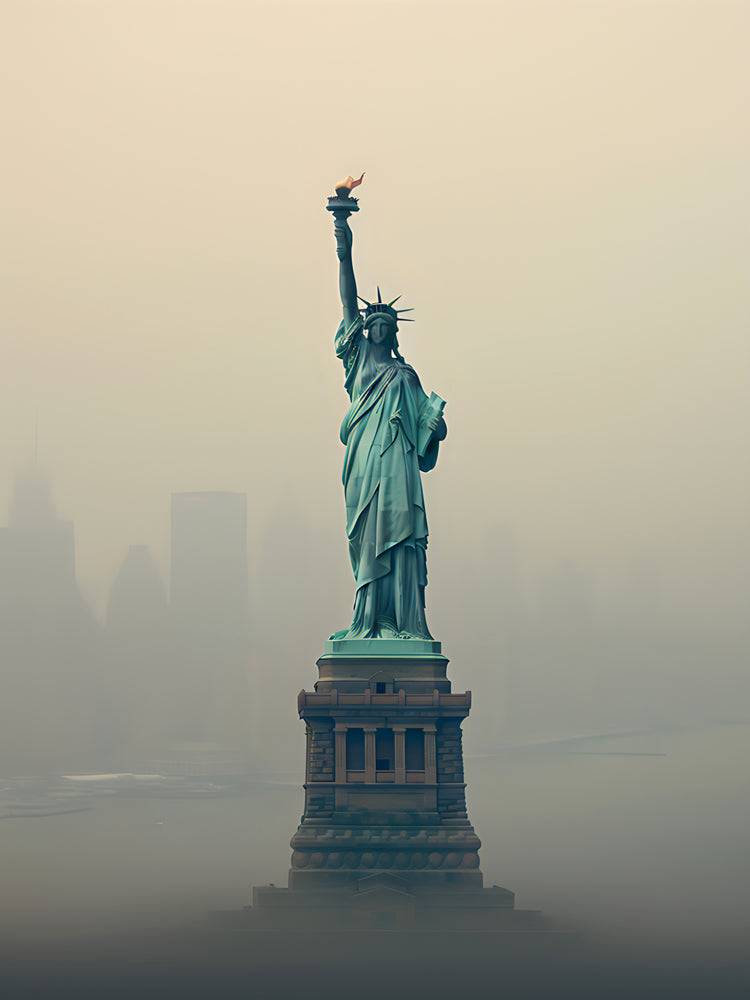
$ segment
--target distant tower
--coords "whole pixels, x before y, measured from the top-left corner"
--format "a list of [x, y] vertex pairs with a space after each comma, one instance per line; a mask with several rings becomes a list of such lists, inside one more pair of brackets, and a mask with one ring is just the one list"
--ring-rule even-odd
[[0, 529], [0, 755], [8, 767], [45, 771], [92, 765], [94, 752], [94, 694], [101, 650], [99, 629], [80, 592], [76, 581], [74, 524], [59, 517], [54, 508], [49, 481], [35, 468], [15, 478], [7, 527]]
[[27, 601], [37, 607], [62, 601], [80, 606], [81, 600], [76, 583], [74, 530], [72, 522], [61, 519], [54, 509], [49, 481], [36, 468], [15, 478], [10, 504], [8, 526], [0, 531], [0, 576], [6, 597], [14, 603]]
[[226, 492], [190, 492], [173, 494], [171, 505], [170, 608], [180, 675], [180, 702], [184, 707], [181, 736], [183, 740], [209, 741], [240, 748], [247, 738], [248, 684], [247, 677], [249, 633], [248, 624], [247, 504], [245, 494]]
[[163, 623], [167, 610], [166, 590], [150, 549], [145, 545], [131, 545], [112, 585], [107, 608], [106, 620], [107, 628], [118, 634], [127, 634], [134, 630], [140, 631], [153, 629]]
[[114, 766], [129, 766], [140, 757], [158, 752], [170, 734], [173, 711], [172, 695], [177, 681], [168, 640], [168, 610], [166, 589], [150, 550], [146, 545], [131, 545], [112, 585], [106, 613], [106, 652], [100, 711], [100, 745], [108, 754]]

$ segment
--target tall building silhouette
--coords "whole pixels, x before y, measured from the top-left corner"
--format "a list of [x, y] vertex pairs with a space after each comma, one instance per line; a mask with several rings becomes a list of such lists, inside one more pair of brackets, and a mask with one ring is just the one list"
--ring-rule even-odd
[[142, 759], [161, 753], [175, 726], [173, 694], [178, 681], [169, 633], [169, 618], [166, 588], [149, 548], [144, 545], [131, 545], [116, 575], [110, 591], [105, 623], [106, 653], [101, 689], [99, 743], [111, 766], [126, 769], [134, 768]]
[[0, 529], [0, 570], [4, 599], [18, 610], [23, 607], [40, 609], [61, 603], [80, 605], [80, 596], [76, 586], [74, 529], [72, 522], [61, 519], [55, 511], [52, 500], [50, 482], [35, 469], [17, 477], [14, 483], [9, 511], [8, 526]]
[[171, 506], [170, 613], [180, 676], [180, 703], [183, 711], [179, 723], [182, 740], [213, 742], [239, 749], [246, 745], [248, 734], [248, 663], [249, 649], [247, 535], [247, 506], [245, 494], [226, 492], [189, 492], [172, 494]]
[[96, 688], [101, 654], [100, 630], [76, 583], [74, 524], [57, 516], [48, 480], [36, 468], [15, 478], [7, 527], [0, 528], [0, 661], [2, 665], [0, 703], [0, 763], [3, 771], [54, 771], [90, 766], [94, 758], [94, 724]]

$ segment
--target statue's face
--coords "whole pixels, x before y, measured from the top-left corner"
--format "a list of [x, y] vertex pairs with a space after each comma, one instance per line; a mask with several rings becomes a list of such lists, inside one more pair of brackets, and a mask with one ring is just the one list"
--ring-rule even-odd
[[380, 320], [376, 320], [369, 326], [369, 340], [374, 344], [378, 345], [386, 343], [391, 338], [391, 326], [388, 322]]

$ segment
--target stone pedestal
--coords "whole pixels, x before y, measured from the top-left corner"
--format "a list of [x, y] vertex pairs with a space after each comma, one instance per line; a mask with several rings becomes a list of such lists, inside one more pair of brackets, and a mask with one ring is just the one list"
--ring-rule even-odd
[[476, 929], [534, 929], [535, 914], [514, 910], [514, 893], [500, 887], [484, 888], [478, 852], [481, 845], [466, 812], [461, 726], [471, 707], [471, 693], [453, 693], [438, 641], [382, 640], [329, 641], [318, 663], [319, 677], [313, 692], [300, 691], [297, 707], [307, 732], [304, 815], [291, 841], [292, 855], [288, 888], [255, 887], [249, 915], [257, 926], [311, 927], [320, 923], [370, 927], [407, 926]]

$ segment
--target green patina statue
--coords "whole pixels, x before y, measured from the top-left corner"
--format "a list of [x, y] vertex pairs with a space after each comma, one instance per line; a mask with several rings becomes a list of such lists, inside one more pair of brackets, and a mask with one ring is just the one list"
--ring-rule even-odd
[[335, 336], [335, 349], [345, 368], [345, 388], [352, 402], [340, 428], [340, 439], [346, 447], [343, 472], [350, 557], [356, 584], [352, 625], [330, 637], [334, 640], [385, 639], [431, 639], [425, 616], [426, 556], [428, 529], [420, 473], [430, 471], [437, 462], [439, 444], [448, 433], [442, 414], [445, 403], [434, 393], [427, 397], [416, 372], [401, 356], [397, 336], [401, 310], [393, 308], [397, 299], [385, 303], [378, 288], [376, 303], [358, 297], [352, 261], [352, 233], [347, 218], [360, 207], [350, 191], [362, 181], [349, 178], [336, 186], [336, 197], [329, 198], [327, 209], [333, 213], [343, 317]]

